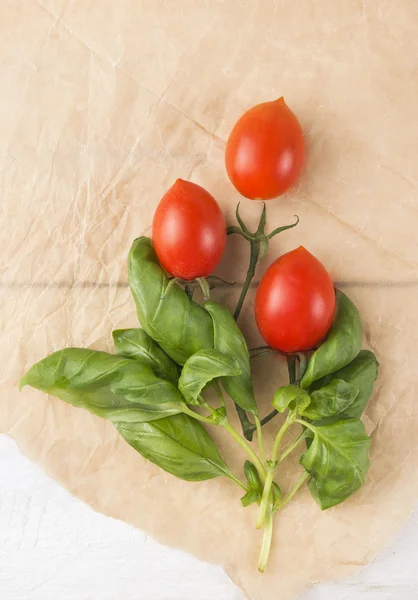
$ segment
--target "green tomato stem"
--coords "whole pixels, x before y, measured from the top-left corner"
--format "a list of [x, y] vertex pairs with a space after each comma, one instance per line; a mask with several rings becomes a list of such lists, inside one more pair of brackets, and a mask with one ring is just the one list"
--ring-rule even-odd
[[308, 478], [311, 477], [309, 473], [305, 471], [301, 476], [297, 482], [292, 489], [284, 499], [282, 502], [280, 502], [274, 510], [274, 512], [276, 512], [284, 507], [294, 496], [297, 492], [303, 485]]
[[289, 384], [294, 384], [296, 381], [296, 360], [297, 356], [295, 355], [291, 355], [287, 356], [287, 362], [289, 378]]
[[307, 368], [309, 362], [307, 356], [302, 352], [301, 351], [298, 355], [299, 361], [299, 366], [298, 383], [300, 382]]
[[250, 421], [247, 414], [245, 410], [237, 404], [235, 404], [235, 408], [241, 424], [242, 431], [244, 435], [245, 439], [251, 442], [253, 437], [253, 434], [256, 429], [255, 425]]
[[[244, 237], [250, 241], [250, 261], [246, 277], [234, 314], [234, 319], [237, 320], [240, 314], [251, 283], [255, 275], [258, 262], [263, 258], [268, 247], [268, 240], [275, 235], [287, 229], [294, 227], [298, 222], [298, 217], [295, 224], [278, 228], [267, 237], [264, 232], [266, 221], [266, 207], [264, 203], [262, 214], [256, 231], [253, 235], [248, 230], [239, 215], [239, 203], [236, 210], [236, 217], [241, 229], [237, 228], [230, 228], [229, 233], [236, 233], [241, 232]], [[250, 422], [246, 413], [242, 408], [236, 405], [236, 409], [241, 425], [244, 436], [247, 440], [252, 441], [252, 437], [256, 427]]]
[[[252, 241], [250, 243], [250, 263], [248, 269], [247, 274], [234, 314], [234, 319], [237, 320], [240, 314], [247, 294], [252, 280], [254, 278], [259, 257], [260, 251], [260, 243]], [[235, 405], [242, 429], [244, 435], [247, 440], [251, 441], [255, 426], [250, 421], [245, 411], [240, 406]]]
[[278, 413], [279, 412], [275, 409], [260, 421], [261, 425], [263, 426], [266, 424], [275, 417]]
[[260, 555], [258, 568], [261, 573], [264, 572], [267, 565], [271, 547], [273, 530], [273, 514], [271, 502], [267, 508], [264, 528], [262, 545]]
[[239, 316], [241, 311], [247, 294], [252, 280], [254, 278], [260, 250], [260, 246], [259, 242], [255, 242], [251, 241], [250, 259], [250, 263], [248, 269], [246, 278], [235, 310], [234, 315], [234, 319], [237, 320]]

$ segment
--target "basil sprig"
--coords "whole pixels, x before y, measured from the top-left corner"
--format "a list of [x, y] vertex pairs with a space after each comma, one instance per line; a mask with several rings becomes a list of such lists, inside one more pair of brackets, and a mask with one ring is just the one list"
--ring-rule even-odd
[[[323, 510], [337, 505], [359, 490], [366, 478], [369, 465], [370, 440], [360, 419], [371, 396], [378, 369], [377, 359], [370, 350], [362, 350], [363, 332], [359, 313], [349, 298], [340, 291], [336, 292], [337, 305], [334, 321], [325, 341], [308, 357], [299, 353], [299, 373], [295, 372], [296, 356], [290, 356], [290, 384], [278, 387], [273, 400], [274, 411], [260, 421], [250, 367], [250, 356], [246, 341], [231, 313], [219, 303], [210, 301], [200, 306], [174, 281], [170, 280], [159, 264], [150, 239], [142, 237], [134, 241], [129, 254], [129, 282], [141, 327], [113, 331], [115, 355], [91, 349], [69, 348], [51, 354], [30, 368], [19, 383], [21, 387], [28, 385], [111, 421], [124, 440], [145, 458], [176, 477], [194, 482], [225, 476], [245, 490], [241, 500], [243, 506], [259, 504], [257, 526], [265, 526], [259, 568], [264, 571], [272, 539], [273, 514], [284, 508], [306, 481], [314, 499]], [[223, 459], [205, 426], [218, 426], [228, 433], [249, 457], [243, 467], [244, 481], [234, 474]], [[276, 470], [287, 456], [298, 448], [302, 441], [306, 447], [300, 450], [300, 461], [303, 471], [293, 488], [285, 494], [275, 481]], [[257, 430], [259, 453], [238, 433], [229, 420], [223, 389], [237, 406], [247, 439]], [[261, 425], [278, 414], [285, 414], [285, 419], [278, 431], [269, 458], [265, 454]], [[283, 451], [282, 446], [286, 430], [299, 426], [300, 432]], [[216, 393], [217, 407], [208, 403]], [[264, 228], [265, 211], [259, 225]], [[241, 294], [240, 307], [246, 294]], [[249, 422], [247, 412], [255, 422]]]

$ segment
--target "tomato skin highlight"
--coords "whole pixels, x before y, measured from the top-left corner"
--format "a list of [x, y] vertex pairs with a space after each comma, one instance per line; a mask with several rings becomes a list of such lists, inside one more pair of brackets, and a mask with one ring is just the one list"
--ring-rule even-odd
[[258, 287], [255, 304], [255, 314], [257, 325], [261, 334], [269, 346], [282, 352], [308, 351], [316, 347], [325, 337], [333, 321], [336, 303], [333, 283], [323, 264], [302, 246], [283, 255], [271, 264], [263, 276]]
[[227, 173], [233, 185], [244, 196], [250, 199], [268, 200], [279, 196], [287, 191], [297, 180], [303, 167], [305, 152], [303, 132], [298, 120], [282, 97], [276, 100], [259, 104], [249, 109], [238, 121], [232, 130], [226, 145], [225, 162]]
[[153, 244], [159, 260], [164, 269], [173, 276], [188, 280], [192, 280], [198, 277], [206, 277], [210, 275], [221, 260], [226, 244], [226, 222], [220, 207], [212, 195], [199, 185], [178, 178], [173, 186], [163, 196], [154, 214], [152, 234]]

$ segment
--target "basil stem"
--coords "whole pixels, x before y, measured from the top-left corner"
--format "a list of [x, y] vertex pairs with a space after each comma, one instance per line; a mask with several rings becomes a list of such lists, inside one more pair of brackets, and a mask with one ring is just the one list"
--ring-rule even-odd
[[296, 416], [290, 411], [285, 422], [279, 431], [275, 439], [272, 451], [268, 470], [259, 510], [256, 526], [257, 529], [261, 528], [264, 522], [271, 492], [271, 487], [273, 482], [275, 470], [278, 463], [278, 454], [283, 436], [289, 427], [294, 423]]
[[[194, 418], [203, 423], [208, 424], [221, 426], [240, 446], [247, 454], [255, 466], [263, 483], [266, 481], [266, 470], [258, 457], [246, 441], [235, 429], [228, 420], [226, 416], [224, 420], [219, 422], [214, 421], [211, 417], [205, 417], [187, 407], [187, 405], [182, 403], [182, 412]], [[215, 413], [215, 409], [206, 403], [204, 404], [212, 414]]]
[[278, 463], [279, 464], [287, 458], [287, 457], [299, 444], [304, 438], [305, 440], [305, 433], [303, 430], [302, 432], [288, 447], [283, 453], [281, 453]]
[[[297, 414], [291, 411], [284, 422], [275, 439], [272, 451], [271, 458], [268, 462], [268, 468], [261, 500], [256, 524], [256, 528], [260, 528], [264, 523], [263, 539], [259, 562], [259, 571], [263, 573], [267, 564], [271, 547], [273, 528], [273, 516], [275, 511], [274, 504], [274, 499], [272, 491], [272, 487], [276, 468], [280, 461], [280, 447], [283, 437], [287, 430], [296, 420]], [[283, 502], [278, 507], [284, 506], [294, 495], [306, 479], [304, 474], [298, 483], [291, 491]], [[286, 455], [289, 453], [287, 449]]]
[[273, 515], [272, 500], [268, 507], [266, 514], [265, 525], [263, 534], [263, 538], [259, 561], [258, 570], [263, 574], [267, 565], [271, 547], [273, 530]]
[[222, 426], [229, 434], [242, 448], [249, 456], [256, 467], [262, 481], [265, 483], [266, 479], [266, 472], [264, 467], [258, 457], [247, 443], [245, 439], [235, 430], [231, 424], [227, 421], [226, 423], [222, 424]]
[[250, 256], [250, 263], [248, 268], [246, 277], [234, 314], [234, 319], [237, 320], [241, 312], [244, 302], [252, 281], [255, 275], [260, 252], [260, 242], [256, 241], [251, 241]]

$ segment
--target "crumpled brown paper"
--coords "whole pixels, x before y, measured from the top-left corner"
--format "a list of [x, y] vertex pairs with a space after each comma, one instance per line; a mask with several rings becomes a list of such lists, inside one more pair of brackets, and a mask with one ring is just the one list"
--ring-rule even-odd
[[[71, 491], [96, 509], [147, 530], [159, 540], [222, 564], [252, 600], [293, 600], [302, 588], [317, 581], [343, 577], [369, 561], [406, 517], [418, 491], [418, 433], [416, 359], [418, 352], [417, 308], [418, 303], [417, 168], [418, 4], [408, 1], [275, 1], [181, 2], [6, 0], [0, 7], [0, 77], [1, 313], [1, 379], [0, 430], [14, 436], [22, 451]], [[231, 222], [238, 196], [227, 179], [223, 164], [225, 140], [237, 117], [252, 104], [284, 95], [306, 132], [308, 158], [304, 177], [295, 191], [267, 205], [270, 228], [290, 222], [297, 213], [301, 224], [273, 241], [265, 262], [302, 243], [319, 258], [358, 306], [364, 320], [366, 341], [382, 363], [377, 388], [364, 420], [373, 439], [371, 470], [365, 488], [340, 507], [322, 513], [305, 490], [277, 518], [271, 563], [264, 577], [257, 573], [256, 564], [260, 535], [254, 530], [255, 508], [241, 509], [237, 488], [224, 478], [194, 485], [178, 480], [145, 461], [124, 442], [109, 423], [28, 388], [19, 394], [16, 382], [31, 364], [53, 351], [68, 345], [110, 349], [111, 329], [137, 325], [134, 307], [127, 285], [126, 255], [133, 238], [149, 232], [155, 204], [177, 177], [188, 178], [206, 187], [220, 202]], [[263, 412], [267, 413], [272, 390], [284, 380], [283, 364], [259, 360], [253, 368]], [[245, 241], [231, 238], [219, 275], [243, 280], [249, 254]], [[238, 470], [244, 461], [220, 431], [213, 431], [225, 458]], [[249, 298], [241, 322], [250, 344], [259, 344]], [[298, 477], [299, 466], [290, 460], [280, 479], [285, 488]], [[242, 214], [255, 225], [261, 205], [243, 200]], [[214, 297], [233, 307], [238, 292], [216, 290]]]

